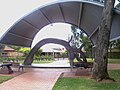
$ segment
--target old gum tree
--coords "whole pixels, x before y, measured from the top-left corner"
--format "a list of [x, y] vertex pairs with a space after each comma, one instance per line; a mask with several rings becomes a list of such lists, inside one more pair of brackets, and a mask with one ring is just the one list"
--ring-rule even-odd
[[105, 0], [104, 5], [103, 11], [103, 15], [101, 21], [101, 22], [98, 28], [98, 34], [96, 42], [95, 53], [95, 59], [93, 69], [93, 78], [97, 80], [98, 81], [102, 81], [104, 79], [110, 79], [107, 69], [108, 57], [108, 50], [109, 44], [110, 34], [112, 21], [113, 11], [115, 0]]

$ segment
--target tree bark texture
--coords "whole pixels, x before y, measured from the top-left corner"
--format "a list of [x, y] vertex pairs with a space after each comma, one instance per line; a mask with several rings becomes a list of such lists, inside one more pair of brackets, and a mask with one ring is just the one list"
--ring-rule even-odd
[[105, 0], [105, 2], [103, 10], [103, 14], [102, 18], [101, 23], [99, 26], [98, 30], [98, 34], [96, 43], [95, 54], [95, 59], [93, 69], [93, 78], [94, 78], [98, 81], [100, 81], [104, 79], [109, 79], [109, 76], [107, 70], [108, 56], [108, 52], [109, 44], [110, 34], [112, 22], [113, 11], [114, 5], [115, 0]]
[[79, 53], [81, 53], [80, 54], [83, 59], [83, 61], [87, 62], [87, 59], [85, 58], [87, 58], [83, 51], [82, 50], [83, 46], [84, 48], [84, 44], [82, 44], [79, 49], [75, 48], [77, 49], [76, 52], [78, 49], [79, 52], [75, 53], [74, 54], [74, 55], [77, 60], [78, 61], [82, 61], [79, 56]]

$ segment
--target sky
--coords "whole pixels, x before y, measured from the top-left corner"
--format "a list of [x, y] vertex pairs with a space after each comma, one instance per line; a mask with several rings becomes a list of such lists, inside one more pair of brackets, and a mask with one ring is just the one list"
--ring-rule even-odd
[[[54, 1], [58, 1], [56, 0], [0, 0], [0, 37], [4, 34], [6, 30], [7, 30], [18, 20], [32, 11], [43, 5], [48, 4], [46, 3], [50, 3]], [[43, 32], [43, 30], [40, 31], [43, 33], [45, 33], [41, 35], [41, 36], [45, 34], [45, 37], [49, 36], [47, 35], [52, 35], [49, 33], [52, 33], [54, 37], [61, 36], [58, 38], [62, 38], [62, 37], [66, 40], [68, 36], [67, 34], [70, 34], [70, 26], [68, 25], [61, 26], [61, 25], [62, 24], [58, 25], [57, 24], [52, 26], [47, 26], [48, 30], [47, 30], [45, 26], [45, 28], [47, 32], [48, 33]], [[36, 40], [38, 39], [34, 40], [34, 44], [31, 46], [34, 46], [35, 42], [36, 44], [38, 40]], [[37, 36], [40, 41], [40, 36], [38, 33], [38, 36]], [[116, 4], [117, 3], [119, 2], [116, 0]], [[64, 32], [64, 34], [63, 34], [60, 32]], [[58, 35], [56, 34], [57, 32], [58, 34]], [[63, 30], [65, 31], [62, 31]], [[51, 32], [48, 32], [49, 31]]]
[[[72, 25], [60, 23], [54, 23], [56, 24], [49, 25], [40, 30], [37, 34], [33, 41], [32, 47], [38, 42], [43, 39], [48, 38], [54, 38], [61, 39], [67, 41], [68, 41], [68, 37], [71, 35], [72, 35], [71, 29], [70, 26]], [[49, 51], [47, 50], [52, 51], [52, 48], [65, 48], [63, 46], [54, 44], [48, 44], [44, 46], [41, 48], [45, 51]]]
[[1, 1], [0, 4], [0, 36], [7, 30], [18, 20], [22, 17], [26, 15], [37, 8], [47, 3], [49, 3], [53, 1], [57, 1], [55, 0], [0, 0]]

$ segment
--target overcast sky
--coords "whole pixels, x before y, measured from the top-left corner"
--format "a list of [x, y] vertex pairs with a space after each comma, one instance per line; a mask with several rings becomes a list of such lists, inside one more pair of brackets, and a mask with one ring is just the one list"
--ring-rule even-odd
[[[32, 11], [33, 10], [47, 3], [50, 3], [54, 1], [58, 1], [56, 0], [0, 0], [1, 1], [0, 4], [0, 36], [4, 34], [3, 33], [7, 30], [18, 20], [22, 17], [26, 15]], [[46, 33], [41, 30], [41, 32], [45, 33], [45, 37], [47, 37], [47, 34], [50, 35], [52, 34], [53, 31], [54, 33], [53, 32], [54, 35], [52, 36], [56, 37], [56, 36], [60, 36], [61, 39], [63, 36], [62, 32], [63, 33], [62, 29], [63, 31], [64, 29], [64, 34], [66, 38], [70, 32], [70, 28], [69, 25], [62, 26], [62, 27], [61, 29], [61, 25], [54, 25], [52, 26], [53, 27], [49, 26], [49, 30], [46, 29], [46, 27], [45, 27], [46, 31], [50, 31], [51, 34], [49, 34], [49, 32]], [[34, 40], [35, 43], [38, 40]], [[40, 38], [39, 36], [41, 35], [38, 35], [39, 40]], [[57, 35], [57, 33], [58, 31], [59, 35]], [[57, 29], [57, 30], [56, 32], [55, 30]], [[41, 36], [43, 37], [42, 34]]]
[[41, 6], [47, 3], [49, 3], [53, 1], [57, 1], [55, 0], [0, 0], [1, 1], [0, 4], [0, 35], [1, 35], [12, 25], [18, 20], [22, 17], [26, 15], [32, 11], [32, 10], [36, 9], [36, 8]]

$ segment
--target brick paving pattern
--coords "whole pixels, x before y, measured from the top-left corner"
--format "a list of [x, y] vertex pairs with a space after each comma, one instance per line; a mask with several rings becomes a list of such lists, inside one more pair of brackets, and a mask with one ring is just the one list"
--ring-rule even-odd
[[[0, 85], [0, 90], [52, 90], [53, 87], [57, 80], [60, 76], [67, 77], [73, 77], [71, 78], [75, 77], [73, 78], [80, 77], [91, 78], [91, 72], [89, 71], [84, 71], [83, 69], [83, 72], [86, 72], [90, 75], [84, 75], [82, 73], [82, 77], [81, 75], [82, 71], [79, 69], [80, 70], [76, 69], [72, 69], [74, 70], [72, 72], [71, 69], [67, 68], [69, 69], [52, 69], [48, 68], [47, 70], [47, 68], [43, 69], [39, 68], [25, 68], [25, 73], [21, 74], [23, 73], [14, 74], [11, 76], [14, 76], [15, 74], [16, 77], [12, 79], [1, 84]], [[120, 69], [120, 64], [108, 64], [108, 68], [109, 70], [116, 69]], [[64, 64], [62, 65], [66, 64], [64, 65], [68, 66], [68, 63], [66, 63], [63, 64], [63, 62], [65, 61], [61, 60], [59, 61], [57, 61], [52, 64], [48, 64], [51, 66], [55, 66], [54, 65], [58, 67], [58, 65], [61, 65]], [[76, 70], [77, 72], [78, 75], [76, 75]], [[65, 73], [63, 74], [61, 76], [61, 73]], [[68, 61], [66, 60], [65, 60], [66, 62]], [[19, 76], [16, 76], [17, 75]]]
[[45, 70], [40, 70], [32, 71], [32, 72], [30, 71], [16, 77], [12, 79], [1, 84], [0, 85], [0, 90], [52, 90], [53, 87], [55, 83], [59, 77], [61, 73], [50, 70], [44, 69]]

